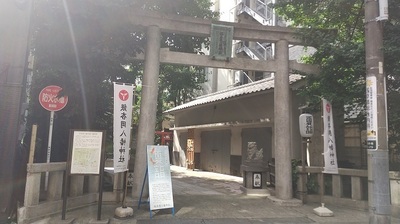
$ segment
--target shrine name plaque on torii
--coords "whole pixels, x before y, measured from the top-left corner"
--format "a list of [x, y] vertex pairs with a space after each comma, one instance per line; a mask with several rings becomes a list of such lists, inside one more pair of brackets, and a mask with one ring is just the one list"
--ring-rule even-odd
[[[246, 24], [218, 21], [214, 21], [183, 16], [173, 15], [168, 15], [141, 10], [139, 11], [131, 11], [125, 14], [131, 24], [145, 28], [145, 27], [155, 25], [159, 27], [161, 32], [184, 34], [185, 35], [192, 35], [198, 37], [210, 37], [212, 24], [215, 24], [233, 27], [233, 39], [237, 40], [263, 42], [275, 43], [281, 40], [286, 40], [291, 45], [300, 45], [304, 44], [299, 35], [302, 29], [296, 28], [256, 25], [258, 24]], [[160, 50], [160, 62], [168, 64], [176, 64], [229, 69], [238, 70], [244, 70], [268, 72], [276, 72], [277, 64], [276, 60], [253, 60], [249, 58], [232, 58], [228, 61], [211, 60], [209, 56], [189, 53], [173, 52], [166, 48]], [[289, 63], [289, 68], [293, 70], [313, 74], [318, 74], [319, 70], [318, 66], [299, 63], [292, 59]], [[144, 54], [138, 54], [135, 59], [140, 60], [144, 60]]]

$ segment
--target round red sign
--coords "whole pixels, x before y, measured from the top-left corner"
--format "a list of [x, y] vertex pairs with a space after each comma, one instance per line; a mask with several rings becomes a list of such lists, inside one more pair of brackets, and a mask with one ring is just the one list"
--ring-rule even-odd
[[50, 111], [59, 111], [63, 109], [67, 104], [68, 100], [68, 96], [66, 96], [58, 97], [58, 93], [63, 89], [61, 87], [53, 85], [49, 86], [48, 86], [41, 90], [40, 94], [39, 95], [39, 101], [42, 107], [47, 110]]
[[326, 105], [326, 109], [327, 113], [330, 113], [331, 107], [331, 106], [328, 102]]
[[122, 101], [126, 101], [129, 97], [129, 93], [125, 90], [121, 90], [119, 93], [119, 97]]

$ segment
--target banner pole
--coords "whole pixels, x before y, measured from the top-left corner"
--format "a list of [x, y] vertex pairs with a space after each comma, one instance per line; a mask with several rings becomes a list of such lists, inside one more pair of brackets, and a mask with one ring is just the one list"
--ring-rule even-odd
[[127, 208], [126, 203], [127, 187], [127, 176], [128, 170], [124, 172], [123, 186], [124, 186], [123, 198], [122, 203], [122, 208]]
[[[323, 130], [323, 140], [324, 144], [323, 151], [323, 160], [324, 166], [322, 167], [320, 175], [318, 177], [319, 189], [320, 202], [321, 206], [316, 208], [313, 210], [315, 214], [322, 217], [329, 216], [333, 216], [333, 212], [327, 208], [325, 207], [325, 203], [323, 203], [324, 199], [324, 175], [327, 165], [326, 161], [327, 162], [325, 158], [328, 151], [325, 151], [325, 144], [327, 144], [326, 139], [327, 135], [331, 135], [325, 130], [326, 125], [325, 122], [326, 122], [325, 117], [325, 105], [324, 103], [325, 99], [322, 99], [321, 105], [322, 111], [321, 109], [322, 114], [321, 121], [322, 119], [321, 126], [321, 130]], [[336, 155], [336, 150], [335, 153]]]

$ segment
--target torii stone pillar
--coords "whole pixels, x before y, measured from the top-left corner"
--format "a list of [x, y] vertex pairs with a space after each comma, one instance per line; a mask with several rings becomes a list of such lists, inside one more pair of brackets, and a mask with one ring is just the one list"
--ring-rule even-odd
[[290, 116], [290, 98], [289, 75], [289, 60], [288, 40], [279, 40], [276, 44], [276, 54], [275, 56], [277, 64], [276, 74], [274, 80], [274, 127], [275, 159], [275, 173], [280, 175], [276, 175], [275, 183], [276, 187], [276, 197], [283, 200], [287, 200], [292, 198], [292, 181], [291, 158], [291, 145]]
[[[159, 26], [147, 26], [147, 38], [145, 54], [145, 59], [143, 79], [141, 98], [138, 133], [135, 162], [134, 167], [134, 175], [132, 193], [133, 198], [139, 198], [146, 170], [146, 145], [154, 145], [154, 139], [156, 120], [157, 101], [158, 93], [158, 85], [160, 61], [159, 59], [160, 53], [161, 32]], [[146, 185], [143, 190], [144, 190], [142, 197], [146, 198], [148, 195], [148, 188]]]

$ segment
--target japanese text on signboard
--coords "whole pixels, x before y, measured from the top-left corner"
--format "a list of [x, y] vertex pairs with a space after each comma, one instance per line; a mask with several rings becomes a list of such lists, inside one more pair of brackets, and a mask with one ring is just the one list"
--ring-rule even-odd
[[147, 148], [147, 163], [148, 167], [150, 206], [151, 210], [169, 208], [173, 208], [173, 201], [172, 188], [170, 168], [169, 157], [169, 151], [167, 146], [153, 146], [149, 145]]

